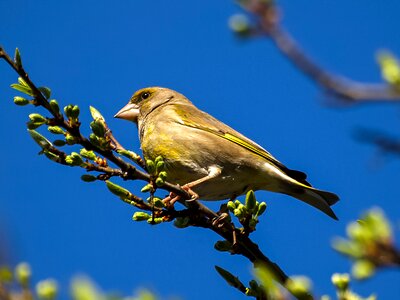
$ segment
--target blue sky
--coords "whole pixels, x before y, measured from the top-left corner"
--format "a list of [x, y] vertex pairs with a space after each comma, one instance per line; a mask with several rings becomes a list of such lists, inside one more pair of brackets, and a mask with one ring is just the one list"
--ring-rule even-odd
[[[124, 105], [135, 90], [147, 86], [164, 86], [182, 92], [198, 106], [261, 144], [289, 167], [307, 172], [311, 182], [317, 187], [336, 192], [343, 199], [334, 208], [341, 221], [336, 222], [314, 209], [289, 197], [265, 192], [257, 192], [258, 199], [268, 202], [268, 210], [253, 236], [265, 253], [289, 274], [304, 274], [312, 277], [316, 294], [334, 293], [329, 279], [333, 272], [347, 272], [350, 266], [348, 261], [334, 252], [329, 245], [332, 237], [344, 234], [346, 224], [366, 209], [377, 205], [383, 207], [391, 220], [399, 220], [398, 160], [376, 157], [374, 147], [357, 142], [353, 137], [356, 130], [361, 127], [385, 130], [396, 134], [400, 119], [398, 104], [380, 104], [334, 107], [327, 105], [319, 89], [280, 55], [268, 40], [239, 41], [227, 27], [228, 18], [241, 10], [231, 1], [143, 1], [52, 1], [2, 0], [0, 4], [0, 44], [10, 52], [19, 46], [25, 66], [35, 83], [51, 87], [54, 97], [62, 104], [80, 104], [84, 131], [89, 132], [89, 105], [95, 106], [103, 113], [117, 138], [127, 147], [139, 151], [136, 126], [111, 117]], [[140, 287], [153, 289], [163, 296], [179, 296], [185, 299], [240, 299], [245, 297], [224, 283], [214, 270], [214, 265], [222, 266], [247, 281], [251, 278], [249, 262], [242, 257], [216, 252], [212, 246], [219, 238], [211, 232], [195, 228], [179, 230], [168, 224], [154, 226], [130, 221], [133, 210], [110, 194], [102, 183], [87, 184], [80, 181], [81, 170], [58, 165], [38, 155], [39, 150], [26, 133], [25, 122], [33, 107], [18, 108], [11, 102], [15, 92], [8, 87], [17, 77], [6, 64], [0, 63], [0, 125], [3, 142], [0, 152], [1, 167], [0, 234], [2, 247], [6, 247], [10, 262], [29, 261], [33, 268], [36, 281], [50, 276], [56, 278], [62, 287], [62, 299], [66, 299], [69, 278], [78, 273], [88, 274], [106, 290], [118, 290], [128, 294]], [[285, 25], [301, 43], [306, 51], [330, 70], [362, 81], [377, 81], [381, 78], [374, 57], [376, 50], [384, 47], [400, 55], [398, 1], [290, 1], [281, 1]], [[375, 292], [383, 299], [400, 298], [399, 274], [393, 271], [383, 271], [370, 281], [354, 284], [354, 289], [365, 295]], [[130, 188], [138, 190], [141, 184], [129, 183]]]

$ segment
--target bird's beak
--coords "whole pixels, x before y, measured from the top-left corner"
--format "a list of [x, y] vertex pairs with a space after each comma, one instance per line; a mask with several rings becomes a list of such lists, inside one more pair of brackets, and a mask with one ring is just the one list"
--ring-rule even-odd
[[132, 103], [129, 103], [125, 106], [114, 115], [115, 118], [125, 119], [126, 120], [136, 122], [139, 114], [139, 108], [136, 104]]

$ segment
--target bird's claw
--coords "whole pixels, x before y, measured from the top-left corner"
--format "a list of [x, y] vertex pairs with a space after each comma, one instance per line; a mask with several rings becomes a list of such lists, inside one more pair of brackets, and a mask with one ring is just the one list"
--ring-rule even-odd
[[181, 188], [187, 192], [188, 192], [191, 197], [191, 199], [185, 201], [193, 202], [191, 201], [195, 201], [199, 199], [199, 195], [191, 189], [190, 185], [188, 184], [186, 184], [181, 187]]
[[170, 192], [170, 194], [162, 200], [163, 203], [167, 209], [174, 209], [174, 205], [181, 197], [172, 192]]

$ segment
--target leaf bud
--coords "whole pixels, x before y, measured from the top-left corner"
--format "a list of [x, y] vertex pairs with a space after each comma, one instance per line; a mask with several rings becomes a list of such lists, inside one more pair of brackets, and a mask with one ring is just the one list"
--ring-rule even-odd
[[186, 216], [187, 217], [177, 217], [174, 221], [174, 226], [178, 228], [185, 228], [189, 226], [189, 224], [190, 218]]
[[222, 241], [218, 241], [214, 244], [214, 248], [219, 251], [224, 252], [226, 252], [232, 250], [232, 243], [228, 241], [224, 240]]
[[97, 177], [92, 175], [86, 174], [85, 174], [81, 176], [81, 180], [85, 182], [93, 182], [97, 180]]
[[29, 264], [25, 263], [21, 263], [17, 265], [15, 269], [15, 277], [20, 285], [23, 287], [28, 287], [31, 277], [31, 269]]
[[49, 131], [54, 134], [65, 134], [65, 132], [61, 127], [57, 126], [50, 126], [48, 127], [48, 131]]
[[228, 201], [227, 203], [227, 207], [229, 211], [233, 212], [234, 210], [235, 208], [236, 210], [236, 206], [234, 202], [235, 201]]
[[46, 279], [48, 280], [39, 281], [36, 286], [36, 292], [40, 300], [55, 300], [58, 292], [58, 287], [56, 281], [51, 279]]
[[150, 219], [151, 219], [151, 215], [145, 212], [139, 211], [140, 212], [135, 212], [133, 215], [132, 219], [135, 221], [146, 221]]
[[15, 104], [20, 106], [24, 106], [30, 103], [30, 101], [29, 100], [19, 96], [15, 96], [14, 98], [14, 102]]
[[60, 109], [58, 103], [55, 99], [53, 99], [49, 101], [49, 103], [51, 110], [54, 114], [60, 114]]
[[153, 188], [154, 187], [150, 184], [148, 184], [144, 186], [141, 190], [141, 192], [148, 192], [152, 190]]
[[97, 157], [95, 153], [93, 152], [95, 151], [87, 150], [84, 148], [83, 147], [80, 151], [80, 155], [90, 160], [95, 160]]
[[150, 174], [154, 174], [155, 170], [155, 165], [154, 161], [153, 161], [149, 159], [147, 161], [146, 159], [146, 164], [147, 170]]

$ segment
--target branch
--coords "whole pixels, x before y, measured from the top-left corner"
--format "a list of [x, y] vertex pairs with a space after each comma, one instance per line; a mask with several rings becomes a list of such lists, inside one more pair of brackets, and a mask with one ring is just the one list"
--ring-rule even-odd
[[[104, 158], [94, 157], [94, 164], [84, 161], [78, 153], [72, 153], [68, 155], [55, 147], [45, 138], [37, 133], [35, 139], [41, 146], [44, 153], [54, 155], [51, 159], [56, 162], [63, 164], [68, 164], [67, 160], [76, 159], [71, 165], [79, 166], [89, 171], [102, 172], [96, 179], [105, 180], [113, 176], [118, 176], [126, 180], [142, 180], [152, 184], [154, 179], [151, 174], [140, 170], [113, 153], [124, 149], [113, 136], [101, 115], [97, 112], [100, 116], [93, 122], [100, 121], [105, 131], [101, 139], [104, 144], [93, 143], [92, 136], [89, 140], [80, 133], [80, 123], [78, 119], [79, 109], [76, 105], [77, 115], [69, 112], [68, 107], [64, 108], [66, 119], [60, 111], [57, 103], [57, 111], [52, 106], [48, 99], [50, 95], [50, 89], [47, 96], [41, 88], [37, 87], [30, 79], [27, 73], [22, 66], [17, 49], [15, 62], [0, 46], [0, 59], [4, 59], [16, 72], [30, 90], [30, 94], [34, 99], [28, 102], [36, 106], [43, 106], [54, 118], [45, 118], [39, 115], [44, 124], [52, 126], [59, 126], [61, 133], [65, 135], [67, 144], [80, 144], [87, 151], [93, 151]], [[229, 221], [219, 219], [219, 214], [197, 201], [185, 201], [192, 196], [179, 186], [165, 181], [161, 188], [180, 196], [179, 202], [188, 208], [179, 212], [172, 209], [157, 209], [148, 204], [142, 199], [123, 189], [115, 192], [124, 202], [145, 210], [150, 210], [157, 215], [170, 221], [177, 217], [190, 216], [191, 225], [210, 229], [234, 245], [235, 254], [241, 254], [250, 260], [254, 265], [261, 264], [266, 265], [281, 285], [285, 286], [290, 279], [280, 267], [269, 259], [249, 237], [247, 233], [236, 227]], [[134, 160], [142, 168], [146, 170], [146, 165], [140, 157]], [[109, 167], [107, 161], [110, 161], [120, 169]], [[96, 130], [92, 128], [94, 135]], [[67, 137], [71, 137], [69, 143]]]
[[345, 77], [329, 72], [319, 65], [303, 51], [297, 42], [291, 35], [279, 22], [279, 10], [274, 1], [248, 0], [240, 1], [242, 7], [248, 12], [256, 17], [256, 24], [253, 33], [270, 38], [281, 53], [302, 72], [319, 85], [330, 94], [336, 97], [352, 103], [382, 101], [391, 102], [400, 100], [400, 89], [389, 84], [381, 83], [367, 83], [355, 81]]

